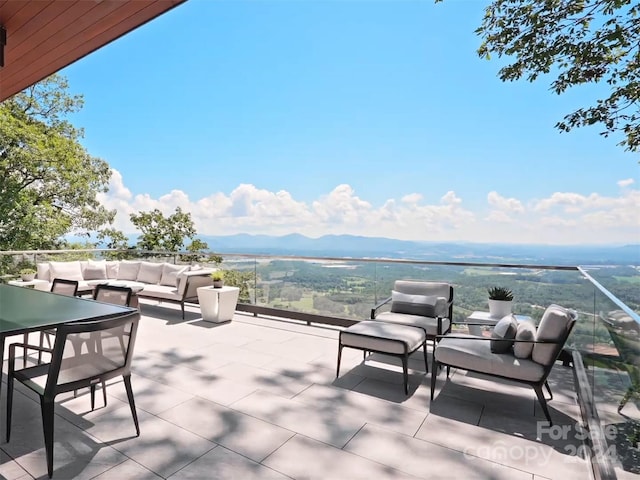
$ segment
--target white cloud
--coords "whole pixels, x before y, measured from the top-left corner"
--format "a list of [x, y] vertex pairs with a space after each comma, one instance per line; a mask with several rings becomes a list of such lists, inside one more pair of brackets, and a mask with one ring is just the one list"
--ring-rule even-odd
[[521, 201], [514, 198], [507, 198], [502, 196], [495, 191], [491, 191], [487, 196], [488, 204], [497, 209], [502, 211], [506, 211], [516, 213], [520, 213], [524, 212], [524, 208]]
[[547, 198], [535, 200], [504, 197], [494, 191], [487, 193], [487, 209], [466, 207], [465, 201], [453, 191], [448, 191], [435, 203], [428, 203], [420, 193], [409, 193], [397, 199], [390, 198], [379, 207], [360, 197], [350, 185], [342, 184], [309, 203], [295, 199], [285, 190], [273, 192], [250, 184], [240, 184], [229, 193], [216, 192], [199, 199], [193, 199], [185, 192], [176, 189], [155, 199], [146, 193], [131, 194], [119, 172], [114, 170], [108, 193], [98, 195], [105, 207], [118, 210], [114, 227], [128, 233], [136, 231], [128, 220], [131, 213], [159, 208], [165, 214], [171, 214], [177, 206], [191, 213], [197, 232], [206, 235], [225, 235], [239, 233], [282, 235], [295, 232], [314, 237], [326, 234], [348, 234], [415, 240], [497, 242], [510, 243], [637, 243], [640, 239], [640, 190], [625, 188], [618, 197], [608, 197], [594, 193], [587, 195], [571, 192], [555, 192]]
[[621, 180], [617, 182], [618, 186], [622, 188], [624, 188], [630, 186], [635, 183], [635, 180], [633, 178], [629, 178], [627, 179]]
[[416, 193], [411, 193], [413, 194], [409, 194], [402, 197], [401, 200], [404, 203], [410, 203], [412, 204], [417, 203], [422, 200], [423, 196], [422, 194]]

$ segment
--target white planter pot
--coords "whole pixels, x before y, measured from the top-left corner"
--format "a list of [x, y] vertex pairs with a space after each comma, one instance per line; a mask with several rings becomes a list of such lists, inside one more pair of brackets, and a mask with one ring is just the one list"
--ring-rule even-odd
[[35, 273], [31, 273], [29, 274], [21, 274], [21, 277], [22, 281], [26, 282], [33, 281], [35, 277], [36, 274]]
[[489, 299], [488, 302], [489, 306], [489, 310], [491, 317], [497, 318], [501, 318], [508, 315], [512, 314], [512, 301], [496, 300]]

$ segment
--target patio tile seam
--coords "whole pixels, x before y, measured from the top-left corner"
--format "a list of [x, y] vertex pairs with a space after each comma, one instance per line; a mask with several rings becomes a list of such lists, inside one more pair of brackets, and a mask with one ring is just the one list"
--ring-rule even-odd
[[453, 452], [458, 452], [465, 456], [469, 456], [497, 465], [520, 472], [531, 475], [533, 477], [535, 473], [503, 463], [494, 461], [494, 460], [469, 453], [463, 450], [459, 450], [450, 446], [436, 442], [413, 436], [411, 436], [394, 431], [386, 427], [374, 424], [370, 424], [375, 428], [378, 428], [394, 434], [403, 436], [414, 439], [417, 441], [444, 448]]
[[203, 453], [199, 456], [195, 458], [176, 471], [165, 477], [157, 473], [158, 472], [152, 472], [155, 474], [166, 480], [167, 479], [174, 475], [175, 475], [195, 462], [200, 459], [214, 450], [218, 448], [222, 448], [219, 444], [215, 444], [212, 448]]
[[120, 466], [128, 461], [130, 461], [134, 463], [145, 470], [148, 471], [161, 478], [165, 478], [158, 473], [141, 464], [134, 459], [128, 456], [121, 452], [125, 459], [121, 462], [112, 466], [106, 470], [90, 478], [92, 480], [99, 477], [104, 474], [105, 474], [115, 468]]
[[[301, 433], [296, 433], [294, 435], [263, 460], [263, 462], [297, 436], [303, 437], [312, 441], [320, 443], [330, 448], [333, 448], [344, 453], [364, 460], [401, 473], [405, 474], [405, 476], [413, 477], [417, 479], [420, 478], [391, 466], [371, 459], [350, 451], [344, 449], [353, 438], [353, 436], [341, 447], [331, 444], [325, 442]], [[358, 433], [365, 427], [366, 423], [358, 429]]]

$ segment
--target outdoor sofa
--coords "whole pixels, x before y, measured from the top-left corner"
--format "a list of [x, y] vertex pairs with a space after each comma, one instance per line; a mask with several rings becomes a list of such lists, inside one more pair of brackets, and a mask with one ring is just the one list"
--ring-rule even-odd
[[78, 295], [91, 294], [96, 284], [107, 283], [128, 286], [134, 286], [142, 289], [136, 292], [138, 297], [160, 301], [180, 304], [184, 319], [184, 303], [198, 303], [197, 294], [197, 288], [203, 286], [210, 286], [214, 283], [210, 275], [217, 269], [185, 265], [177, 265], [165, 262], [132, 261], [126, 260], [102, 261], [86, 260], [88, 261], [47, 262], [37, 263], [37, 279], [52, 282], [54, 278], [59, 278], [79, 281]]

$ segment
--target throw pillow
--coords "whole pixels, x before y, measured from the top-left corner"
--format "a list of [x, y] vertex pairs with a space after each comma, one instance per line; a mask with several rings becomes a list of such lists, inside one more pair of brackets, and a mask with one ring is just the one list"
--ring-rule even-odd
[[106, 261], [106, 270], [107, 278], [110, 279], [117, 279], [118, 271], [120, 262], [116, 260], [112, 261]]
[[522, 342], [518, 342], [518, 340], [530, 341], [534, 341], [536, 336], [536, 329], [533, 323], [526, 321], [518, 324], [514, 345], [514, 357], [525, 359], [530, 358], [534, 347], [534, 343]]
[[570, 323], [574, 316], [574, 312], [552, 303], [545, 311], [537, 329], [536, 337], [536, 341], [541, 342], [557, 342], [548, 344], [539, 343], [535, 344], [532, 353], [532, 360], [543, 365], [548, 365], [554, 361], [559, 351], [562, 347], [565, 340]]
[[151, 284], [158, 284], [161, 279], [163, 268], [163, 263], [141, 262], [140, 264], [140, 268], [137, 275], [136, 281]]
[[392, 295], [391, 312], [431, 317], [435, 316], [435, 308], [434, 308], [437, 298], [432, 296], [406, 294], [392, 289]]
[[513, 340], [515, 339], [518, 325], [516, 319], [511, 314], [502, 318], [495, 326], [492, 333], [490, 344], [491, 353], [509, 353], [513, 345]]
[[176, 287], [178, 286], [178, 276], [189, 268], [188, 266], [176, 265], [165, 263], [163, 266], [162, 274], [160, 282], [161, 285]]
[[121, 260], [119, 265], [117, 277], [118, 280], [125, 280], [136, 281], [138, 273], [140, 266], [140, 262], [133, 261]]
[[106, 269], [106, 262], [95, 262], [90, 260], [84, 270], [83, 274], [85, 280], [107, 280]]
[[81, 281], [83, 280], [82, 270], [79, 261], [62, 262], [57, 262], [53, 261], [49, 262], [50, 266], [50, 279], [52, 280], [56, 278]]
[[43, 262], [37, 264], [37, 277], [38, 279], [47, 281], [51, 281], [50, 274], [50, 266], [49, 262]]

